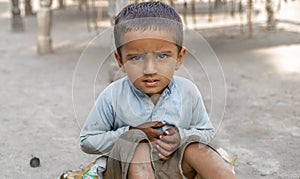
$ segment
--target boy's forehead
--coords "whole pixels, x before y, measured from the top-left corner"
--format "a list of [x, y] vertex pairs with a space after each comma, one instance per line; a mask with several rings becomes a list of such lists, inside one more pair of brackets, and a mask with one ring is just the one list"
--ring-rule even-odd
[[122, 38], [122, 45], [126, 44], [127, 43], [135, 40], [144, 39], [157, 39], [167, 41], [176, 44], [176, 39], [174, 34], [170, 32], [158, 30], [150, 30], [142, 31], [138, 30], [140, 31], [131, 31], [124, 33], [123, 37]]

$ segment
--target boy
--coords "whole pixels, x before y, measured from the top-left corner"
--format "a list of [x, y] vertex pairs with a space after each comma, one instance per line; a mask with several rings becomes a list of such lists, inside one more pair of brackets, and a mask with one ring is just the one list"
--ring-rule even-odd
[[183, 36], [183, 26], [180, 18], [173, 8], [159, 2], [144, 2], [129, 5], [122, 10], [115, 19], [114, 33], [116, 49], [114, 53], [120, 68], [126, 73], [125, 77], [109, 85], [99, 96], [81, 132], [80, 138], [82, 150], [88, 153], [102, 154], [99, 160], [99, 165], [103, 172], [103, 178], [108, 179], [128, 178], [132, 179], [145, 178], [173, 179], [182, 178], [192, 179], [197, 175], [202, 178], [225, 179], [234, 177], [221, 158], [207, 143], [214, 137], [214, 130], [206, 112], [201, 96], [196, 86], [188, 80], [181, 77], [174, 76], [174, 72], [179, 68], [183, 61], [186, 51], [182, 46]]

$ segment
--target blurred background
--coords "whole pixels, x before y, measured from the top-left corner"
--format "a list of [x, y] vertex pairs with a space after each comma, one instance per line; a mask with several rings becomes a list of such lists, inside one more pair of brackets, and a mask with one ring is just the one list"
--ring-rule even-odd
[[[1, 142], [0, 152], [1, 178], [51, 179], [59, 177], [64, 171], [78, 169], [87, 165], [97, 157], [85, 154], [79, 148], [79, 135], [80, 129], [97, 95], [112, 81], [117, 70], [114, 64], [111, 30], [113, 18], [124, 6], [136, 1], [120, 0], [0, 0], [0, 88], [0, 130]], [[223, 116], [219, 120], [216, 140], [223, 149], [238, 156], [235, 166], [237, 178], [300, 179], [299, 163], [300, 159], [300, 30], [300, 0], [165, 0], [164, 2], [175, 8], [181, 15], [187, 29], [199, 34], [211, 48], [218, 60], [219, 65], [217, 73], [221, 72], [224, 79], [225, 96], [219, 101], [225, 104]], [[184, 66], [198, 83], [209, 112], [213, 100], [210, 83], [200, 64], [196, 65], [186, 60]], [[35, 156], [39, 158], [41, 163], [39, 167], [33, 168], [29, 165], [30, 159]], [[186, 38], [191, 40], [195, 37], [189, 33]], [[188, 60], [194, 57], [191, 49]], [[195, 48], [200, 44], [195, 43]]]

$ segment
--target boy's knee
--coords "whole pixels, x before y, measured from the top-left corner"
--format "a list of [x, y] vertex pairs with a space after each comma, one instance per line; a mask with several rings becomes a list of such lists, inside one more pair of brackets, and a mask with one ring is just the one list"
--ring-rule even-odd
[[151, 154], [150, 155], [151, 149], [150, 144], [146, 141], [144, 140], [139, 143], [135, 149], [134, 155], [131, 163], [141, 163], [150, 162]]
[[200, 143], [192, 143], [188, 145], [185, 150], [184, 155], [187, 156], [193, 156], [193, 154], [197, 153], [199, 155], [206, 155], [210, 152], [216, 152], [213, 150], [208, 146], [204, 144]]
[[134, 143], [140, 143], [142, 141], [147, 139], [147, 138], [146, 134], [142, 131], [141, 130], [133, 129], [134, 130], [130, 130], [126, 132], [121, 135], [119, 140], [126, 141]]
[[192, 143], [187, 146], [184, 153], [183, 158], [183, 166], [186, 171], [190, 172], [194, 170], [201, 176], [207, 176], [203, 178], [224, 178], [229, 179], [235, 178], [232, 172], [226, 164], [220, 155], [211, 147], [207, 145], [200, 143]]
[[195, 164], [199, 165], [203, 165], [203, 161], [205, 163], [204, 161], [212, 161], [214, 157], [212, 156], [218, 155], [215, 151], [208, 146], [204, 144], [196, 142], [197, 143], [192, 143], [187, 146], [186, 147], [183, 154], [182, 163], [186, 170], [189, 170], [194, 171], [195, 167]]
[[147, 142], [149, 141], [144, 140], [139, 143], [135, 149], [135, 152], [129, 166], [128, 171], [128, 178], [148, 178], [155, 179], [151, 161], [151, 149], [150, 145], [152, 145]]
[[147, 137], [142, 131], [138, 130], [130, 130], [121, 135], [120, 137], [114, 145], [110, 153], [110, 157], [120, 161], [123, 161], [130, 162], [135, 152], [135, 148], [137, 148], [138, 147], [140, 142], [143, 141], [147, 140]]

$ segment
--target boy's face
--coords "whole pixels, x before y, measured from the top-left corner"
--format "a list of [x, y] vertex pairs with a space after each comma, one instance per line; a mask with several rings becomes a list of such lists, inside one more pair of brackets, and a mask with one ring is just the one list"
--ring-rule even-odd
[[149, 31], [128, 32], [124, 35], [124, 39], [122, 39], [126, 42], [121, 48], [121, 54], [118, 54], [115, 50], [115, 56], [117, 60], [119, 65], [122, 69], [127, 75], [129, 79], [136, 88], [148, 95], [151, 96], [155, 94], [161, 94], [172, 78], [175, 70], [179, 69], [180, 65], [182, 64], [185, 53], [184, 47], [179, 53], [178, 48], [174, 42], [173, 44], [174, 38], [170, 34], [159, 31], [147, 30]]

